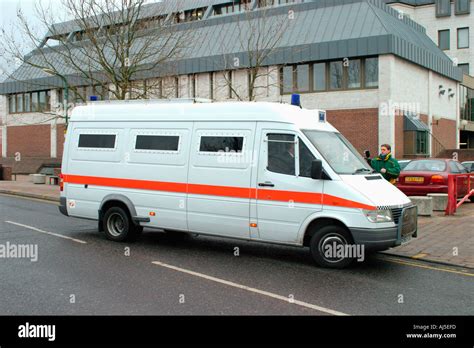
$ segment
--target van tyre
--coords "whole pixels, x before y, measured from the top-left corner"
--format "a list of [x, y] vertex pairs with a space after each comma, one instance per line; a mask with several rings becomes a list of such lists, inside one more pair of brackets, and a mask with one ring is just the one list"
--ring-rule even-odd
[[103, 226], [105, 234], [107, 239], [119, 242], [126, 242], [135, 241], [140, 235], [143, 229], [141, 226], [137, 226], [133, 223], [129, 214], [127, 211], [120, 207], [111, 207], [105, 212], [103, 219]]
[[348, 266], [353, 262], [354, 258], [344, 257], [337, 257], [337, 247], [340, 245], [349, 245], [353, 244], [353, 240], [350, 234], [342, 227], [335, 225], [329, 225], [321, 228], [316, 231], [311, 238], [310, 243], [310, 250], [312, 257], [316, 263], [320, 266], [328, 268], [336, 268], [340, 269]]

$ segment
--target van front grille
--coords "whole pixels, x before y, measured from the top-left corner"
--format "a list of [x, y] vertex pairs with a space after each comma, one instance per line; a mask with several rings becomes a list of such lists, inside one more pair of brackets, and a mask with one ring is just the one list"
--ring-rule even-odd
[[402, 212], [402, 208], [392, 208], [391, 211], [394, 223], [397, 224], [398, 224], [399, 220], [400, 217]]

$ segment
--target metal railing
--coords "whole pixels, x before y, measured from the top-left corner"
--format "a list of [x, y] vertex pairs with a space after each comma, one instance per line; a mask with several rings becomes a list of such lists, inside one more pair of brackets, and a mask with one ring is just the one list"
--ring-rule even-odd
[[[460, 206], [472, 196], [474, 198], [474, 174], [448, 174], [448, 203], [445, 211], [445, 215], [453, 215]], [[467, 185], [467, 192], [465, 196], [458, 202], [458, 186], [460, 180], [466, 180], [465, 185]]]

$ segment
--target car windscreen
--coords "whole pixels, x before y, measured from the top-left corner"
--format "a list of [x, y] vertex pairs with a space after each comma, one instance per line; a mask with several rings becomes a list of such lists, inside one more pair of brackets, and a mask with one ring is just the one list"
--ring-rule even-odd
[[438, 172], [442, 172], [446, 170], [446, 163], [445, 161], [437, 160], [419, 160], [417, 161], [413, 161], [409, 163], [408, 164], [404, 169], [404, 171], [421, 171]]
[[336, 173], [341, 174], [354, 174], [359, 173], [364, 174], [371, 173], [373, 170], [347, 139], [344, 138], [341, 133], [334, 132], [310, 130], [303, 130], [303, 132]]

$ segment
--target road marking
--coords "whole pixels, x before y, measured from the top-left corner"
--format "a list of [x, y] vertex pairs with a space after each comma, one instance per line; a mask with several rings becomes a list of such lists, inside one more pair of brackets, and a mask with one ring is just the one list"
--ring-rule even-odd
[[323, 307], [297, 300], [291, 300], [287, 297], [254, 288], [232, 282], [222, 279], [210, 276], [204, 274], [181, 268], [171, 265], [167, 264], [157, 261], [153, 261], [152, 264], [153, 264], [167, 268], [184, 273], [185, 273], [202, 278], [219, 283], [255, 293], [266, 296], [283, 301], [287, 303], [294, 304], [307, 308], [330, 314], [338, 316], [346, 316], [350, 314], [348, 314], [337, 311]]
[[411, 266], [428, 269], [439, 271], [452, 273], [459, 274], [466, 276], [474, 276], [474, 273], [470, 273], [467, 271], [457, 271], [452, 269], [441, 267], [436, 267], [424, 265], [418, 263], [406, 261], [383, 257], [379, 259], [399, 264]]
[[83, 244], [87, 244], [87, 242], [85, 241], [73, 238], [59, 234], [42, 230], [34, 227], [22, 224], [16, 222], [8, 221], [4, 221], [7, 223], [19, 226], [32, 230], [42, 233], [54, 236], [61, 238], [67, 239], [75, 242]]

